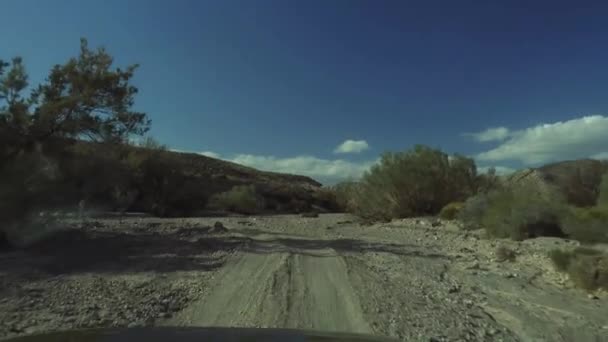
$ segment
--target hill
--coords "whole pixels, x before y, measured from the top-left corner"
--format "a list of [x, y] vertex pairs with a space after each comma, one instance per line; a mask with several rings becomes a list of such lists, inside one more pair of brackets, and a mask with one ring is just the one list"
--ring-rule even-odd
[[45, 200], [38, 205], [42, 208], [76, 208], [81, 201], [89, 208], [104, 211], [131, 211], [148, 213], [158, 216], [198, 216], [234, 212], [244, 214], [267, 214], [300, 213], [313, 210], [328, 212], [336, 210], [335, 201], [329, 192], [319, 182], [304, 176], [262, 171], [234, 163], [193, 153], [174, 152], [163, 149], [154, 149], [122, 144], [99, 143], [61, 139], [50, 141], [39, 148], [37, 154], [28, 158], [36, 160], [33, 167], [42, 170], [53, 170], [52, 181], [45, 181], [45, 187], [37, 197]]

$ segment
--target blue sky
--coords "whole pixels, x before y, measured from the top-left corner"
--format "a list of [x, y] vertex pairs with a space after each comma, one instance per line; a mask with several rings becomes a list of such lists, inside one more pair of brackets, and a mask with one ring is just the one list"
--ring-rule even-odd
[[41, 82], [51, 66], [77, 54], [80, 36], [88, 38], [91, 46], [104, 46], [115, 56], [117, 65], [142, 64], [133, 82], [140, 88], [135, 109], [147, 112], [153, 121], [151, 135], [176, 150], [205, 153], [263, 169], [306, 174], [327, 183], [358, 175], [387, 150], [405, 150], [418, 143], [476, 157], [479, 167], [497, 166], [502, 170], [532, 166], [556, 160], [608, 156], [608, 40], [607, 1], [471, 1], [241, 0], [191, 1], [113, 0], [105, 1], [71, 0], [21, 0], [4, 2], [0, 14], [0, 59], [23, 55], [33, 83]]

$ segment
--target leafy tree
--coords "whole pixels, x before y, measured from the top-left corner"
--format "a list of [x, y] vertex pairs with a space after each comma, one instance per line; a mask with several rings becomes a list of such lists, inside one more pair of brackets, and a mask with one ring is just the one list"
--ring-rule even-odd
[[0, 62], [0, 101], [6, 102], [0, 109], [0, 135], [9, 148], [7, 158], [24, 149], [31, 149], [35, 144], [54, 137], [63, 138], [75, 138], [106, 142], [124, 142], [131, 134], [143, 134], [148, 131], [150, 122], [144, 113], [133, 111], [134, 97], [139, 90], [129, 83], [138, 65], [129, 65], [126, 69], [112, 68], [113, 59], [104, 48], [90, 50], [86, 39], [81, 39], [80, 52], [78, 57], [69, 59], [65, 64], [54, 66], [45, 82], [34, 88], [27, 98], [22, 95], [28, 85], [28, 76], [22, 58], [16, 56], [10, 63]]
[[113, 57], [103, 48], [89, 49], [86, 39], [81, 39], [79, 55], [53, 67], [43, 83], [32, 88], [28, 95], [24, 95], [30, 84], [22, 57], [14, 57], [10, 62], [0, 61], [0, 221], [12, 224], [29, 216], [32, 211], [58, 204], [56, 198], [64, 198], [69, 190], [58, 185], [66, 177], [51, 171], [57, 169], [57, 162], [50, 157], [64, 152], [68, 142], [78, 140], [118, 144], [127, 141], [130, 135], [142, 135], [148, 131], [150, 122], [145, 114], [132, 109], [138, 89], [129, 83], [138, 65], [132, 65], [122, 69], [113, 67]]

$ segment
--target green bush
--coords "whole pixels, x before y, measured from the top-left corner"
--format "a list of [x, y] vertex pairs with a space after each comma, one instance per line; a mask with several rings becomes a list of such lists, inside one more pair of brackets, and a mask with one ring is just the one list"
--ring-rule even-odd
[[488, 171], [484, 174], [478, 174], [476, 181], [476, 193], [481, 194], [501, 189], [502, 185], [494, 167], [488, 169]]
[[228, 191], [217, 194], [210, 199], [209, 208], [222, 210], [226, 210], [243, 214], [255, 214], [264, 209], [264, 202], [262, 197], [257, 194], [255, 185], [237, 185]]
[[608, 242], [608, 211], [604, 208], [593, 207], [589, 208], [582, 208], [572, 207], [562, 216], [561, 224], [562, 230], [571, 238], [585, 243], [602, 242]]
[[548, 199], [532, 189], [521, 187], [500, 190], [488, 193], [487, 206], [481, 216], [481, 226], [485, 229], [489, 236], [501, 238], [510, 238], [517, 240], [541, 236], [565, 236], [560, 226], [561, 218], [566, 207], [565, 202], [558, 198]]
[[475, 164], [472, 159], [457, 155], [451, 157], [441, 151], [424, 146], [418, 145], [411, 150], [397, 153], [386, 153], [382, 156], [381, 161], [364, 174], [360, 182], [345, 186], [341, 201], [352, 212], [365, 220], [383, 221], [395, 218], [409, 217], [419, 215], [435, 215], [448, 203], [456, 201], [462, 201], [475, 192], [477, 176]]
[[464, 202], [451, 202], [442, 208], [439, 214], [440, 218], [447, 220], [453, 220], [457, 218], [460, 212], [464, 206]]
[[338, 206], [342, 211], [347, 212], [356, 212], [358, 208], [357, 200], [359, 200], [358, 192], [361, 187], [360, 183], [353, 181], [345, 181], [334, 186], [333, 189], [335, 194], [335, 198]]
[[475, 195], [470, 197], [464, 202], [463, 206], [457, 214], [457, 218], [464, 223], [464, 229], [477, 229], [482, 228], [482, 222], [483, 216], [488, 207], [489, 203], [489, 198], [490, 196], [486, 193], [478, 193]]

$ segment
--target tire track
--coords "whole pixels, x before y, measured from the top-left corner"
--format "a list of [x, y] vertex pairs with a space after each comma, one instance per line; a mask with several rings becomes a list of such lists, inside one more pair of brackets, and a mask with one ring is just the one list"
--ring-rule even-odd
[[242, 252], [219, 272], [208, 295], [188, 307], [171, 319], [163, 323], [167, 325], [284, 328], [307, 329], [323, 331], [359, 333], [371, 333], [371, 329], [364, 318], [358, 298], [350, 283], [344, 259], [331, 249], [311, 251], [296, 250], [265, 253], [261, 252]]

